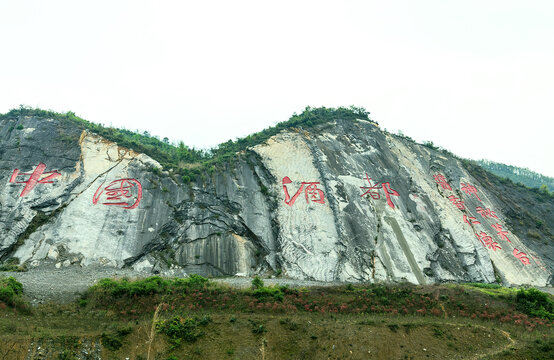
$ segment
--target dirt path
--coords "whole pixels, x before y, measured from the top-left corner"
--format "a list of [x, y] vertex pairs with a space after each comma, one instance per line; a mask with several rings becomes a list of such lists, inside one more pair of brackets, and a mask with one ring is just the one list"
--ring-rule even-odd
[[[75, 300], [90, 287], [100, 279], [108, 277], [119, 277], [140, 278], [152, 276], [152, 273], [144, 273], [129, 269], [120, 269], [98, 266], [90, 266], [83, 268], [76, 266], [71, 266], [66, 268], [42, 267], [33, 268], [26, 272], [2, 272], [0, 276], [12, 276], [22, 283], [25, 297], [34, 305], [47, 302], [67, 303]], [[326, 286], [340, 285], [340, 282], [322, 282], [276, 278], [274, 279], [264, 279], [265, 285], [287, 285], [295, 287]], [[252, 278], [244, 277], [212, 278], [215, 282], [227, 284], [234, 287], [245, 288], [251, 285]], [[162, 276], [182, 276], [182, 274], [167, 273]]]

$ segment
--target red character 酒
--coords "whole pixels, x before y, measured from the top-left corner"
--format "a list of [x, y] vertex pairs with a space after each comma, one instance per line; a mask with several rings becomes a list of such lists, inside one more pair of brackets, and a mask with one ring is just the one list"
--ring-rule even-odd
[[302, 182], [300, 187], [296, 193], [291, 198], [288, 191], [287, 185], [293, 182], [286, 175], [282, 180], [282, 184], [285, 195], [285, 203], [290, 206], [294, 204], [296, 200], [304, 189], [306, 201], [308, 204], [310, 200], [313, 202], [323, 204], [325, 203], [324, 198], [324, 192], [316, 187], [321, 183], [317, 182]]
[[492, 211], [488, 208], [485, 209], [481, 207], [477, 207], [476, 210], [479, 214], [485, 218], [494, 217], [494, 218], [498, 218], [494, 211]]
[[135, 209], [139, 204], [142, 197], [142, 187], [140, 182], [135, 179], [127, 178], [129, 179], [121, 179], [115, 180], [108, 184], [107, 186], [103, 187], [104, 183], [102, 183], [93, 196], [93, 204], [96, 205], [103, 194], [105, 198], [103, 205], [112, 205], [121, 207], [125, 209]]
[[481, 201], [481, 200], [477, 194], [477, 190], [475, 186], [471, 185], [472, 184], [461, 183], [462, 186], [461, 189], [463, 191], [468, 195], [473, 194], [476, 196], [479, 201]]
[[477, 239], [478, 238], [485, 248], [488, 248], [494, 251], [501, 248], [498, 243], [493, 241], [491, 236], [490, 236], [484, 232], [479, 233], [481, 234], [476, 234]]
[[[57, 170], [45, 172], [46, 167], [45, 163], [40, 162], [32, 173], [20, 173], [19, 169], [14, 169], [11, 177], [9, 181], [11, 183], [26, 184], [19, 197], [24, 197], [38, 184], [53, 183], [53, 179], [61, 175]], [[28, 180], [24, 181], [16, 181], [17, 176], [29, 176]], [[44, 177], [42, 176], [47, 175]]]
[[508, 232], [503, 230], [501, 225], [497, 223], [491, 226], [496, 230], [498, 235], [504, 240], [506, 240], [509, 242], [511, 242], [507, 236], [507, 234]]
[[480, 224], [480, 222], [475, 219], [477, 218], [473, 217], [467, 217], [464, 213], [463, 217], [463, 221], [466, 223], [471, 224], [469, 225], [476, 224]]
[[520, 251], [516, 248], [514, 248], [513, 251], [513, 255], [518, 259], [525, 265], [529, 265], [530, 263], [529, 258], [528, 260], [527, 254]]
[[460, 199], [454, 196], [455, 195], [450, 195], [448, 198], [453, 204], [461, 210], [463, 210], [465, 209], [464, 202]]
[[448, 190], [452, 190], [451, 186], [448, 183], [446, 179], [443, 174], [437, 173], [439, 174], [434, 175], [434, 179], [439, 186], [440, 184], [442, 188]]

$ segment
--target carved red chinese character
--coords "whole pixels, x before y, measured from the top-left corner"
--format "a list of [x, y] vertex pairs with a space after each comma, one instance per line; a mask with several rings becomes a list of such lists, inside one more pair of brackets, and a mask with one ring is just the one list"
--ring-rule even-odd
[[508, 231], [503, 231], [502, 229], [502, 225], [501, 225], [497, 223], [491, 226], [496, 230], [498, 235], [504, 240], [506, 240], [509, 242], [511, 242], [507, 236]]
[[93, 203], [95, 206], [103, 195], [104, 198], [103, 205], [109, 205], [118, 206], [127, 209], [135, 209], [139, 204], [142, 197], [142, 188], [141, 184], [138, 180], [130, 178], [125, 179], [120, 179], [110, 182], [107, 186], [103, 187], [104, 183], [101, 184], [96, 191], [93, 197]]
[[475, 219], [477, 218], [473, 217], [467, 217], [464, 213], [463, 217], [463, 221], [471, 225], [472, 224], [480, 224], [480, 222]]
[[372, 185], [372, 179], [368, 177], [370, 176], [366, 173], [366, 179], [368, 182], [370, 186], [368, 187], [360, 187], [361, 189], [366, 190], [368, 190], [359, 197], [362, 197], [368, 194], [374, 199], [376, 200], [380, 199], [380, 195], [378, 190], [381, 189], [381, 186], [378, 182], [374, 185]]
[[437, 173], [439, 174], [434, 175], [434, 178], [437, 184], [441, 185], [443, 189], [452, 190], [451, 186], [448, 183], [446, 179], [443, 174]]
[[525, 265], [529, 265], [530, 263], [529, 258], [528, 260], [527, 254], [520, 251], [516, 248], [514, 248], [513, 251], [513, 255], [518, 259]]
[[467, 195], [473, 194], [476, 196], [479, 201], [481, 201], [481, 200], [477, 194], [477, 190], [476, 187], [468, 183], [469, 184], [463, 183], [460, 184], [462, 185], [461, 190], [464, 191]]
[[366, 179], [370, 186], [368, 187], [359, 187], [363, 190], [367, 190], [360, 196], [362, 197], [368, 194], [375, 200], [380, 199], [380, 193], [377, 191], [382, 188], [385, 194], [387, 203], [394, 210], [395, 206], [391, 199], [391, 195], [395, 196], [399, 196], [398, 192], [390, 187], [390, 182], [385, 182], [381, 184], [377, 183], [373, 185], [367, 173], [366, 174]]
[[[14, 170], [9, 181], [11, 183], [26, 184], [19, 197], [25, 197], [37, 184], [53, 183], [52, 179], [62, 175], [56, 170], [45, 173], [46, 165], [40, 162], [32, 173], [20, 173], [19, 169], [14, 169]], [[17, 176], [29, 176], [28, 180], [24, 181], [16, 181]]]
[[386, 183], [382, 183], [382, 187], [385, 193], [387, 201], [387, 203], [390, 207], [394, 209], [396, 207], [395, 206], [392, 201], [390, 195], [397, 196], [399, 196], [399, 193], [396, 191], [390, 188], [390, 183], [388, 182], [384, 182]]
[[479, 233], [481, 234], [476, 234], [476, 236], [480, 241], [486, 249], [487, 247], [492, 250], [495, 251], [501, 248], [498, 243], [493, 241], [491, 236], [490, 236], [484, 232]]
[[477, 207], [476, 210], [479, 214], [485, 218], [494, 217], [494, 218], [498, 218], [494, 211], [492, 211], [488, 208], [485, 209], [481, 207]]
[[544, 271], [547, 271], [546, 267], [544, 265], [541, 260], [536, 257], [532, 255], [531, 256], [535, 261], [536, 263], [539, 267], [540, 268]]
[[450, 195], [448, 198], [453, 204], [461, 210], [463, 210], [465, 209], [464, 202], [458, 198], [453, 195]]
[[290, 206], [294, 204], [296, 200], [304, 189], [306, 201], [308, 204], [310, 200], [316, 203], [324, 204], [324, 192], [316, 187], [321, 183], [317, 182], [302, 182], [300, 187], [295, 194], [291, 198], [287, 188], [287, 184], [293, 183], [287, 175], [282, 180], [282, 184], [285, 195], [285, 203]]

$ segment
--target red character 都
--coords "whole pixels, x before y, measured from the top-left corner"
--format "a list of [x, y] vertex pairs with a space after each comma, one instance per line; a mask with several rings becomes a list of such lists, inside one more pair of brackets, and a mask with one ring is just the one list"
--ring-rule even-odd
[[390, 187], [390, 182], [378, 183], [374, 185], [366, 172], [366, 179], [370, 186], [368, 187], [360, 187], [361, 189], [366, 191], [360, 196], [362, 197], [368, 194], [375, 200], [380, 199], [380, 193], [377, 191], [382, 188], [385, 194], [387, 203], [390, 207], [394, 209], [395, 207], [394, 203], [392, 202], [391, 195], [395, 196], [399, 196], [398, 192]]
[[491, 226], [496, 230], [498, 235], [504, 240], [511, 242], [507, 236], [508, 231], [503, 231], [502, 229], [502, 225], [501, 225], [497, 223]]
[[282, 184], [285, 195], [285, 203], [290, 206], [294, 204], [296, 200], [304, 189], [306, 201], [308, 204], [310, 200], [313, 202], [323, 204], [325, 203], [324, 198], [324, 192], [316, 187], [321, 183], [317, 182], [302, 182], [300, 187], [296, 193], [291, 198], [288, 191], [287, 186], [288, 184], [293, 183], [287, 175], [282, 180]]
[[442, 188], [448, 190], [452, 190], [451, 186], [448, 183], [446, 179], [443, 174], [437, 173], [439, 174], [434, 175], [434, 178], [437, 184], [441, 185]]
[[390, 188], [390, 183], [388, 182], [384, 182], [386, 183], [382, 183], [382, 187], [385, 193], [386, 197], [387, 203], [390, 207], [394, 209], [395, 207], [391, 199], [390, 195], [397, 196], [399, 196], [399, 193], [396, 191]]
[[498, 218], [494, 211], [492, 211], [488, 208], [485, 209], [481, 207], [477, 207], [476, 210], [479, 214], [485, 218], [494, 217], [494, 218]]
[[518, 259], [525, 265], [529, 265], [530, 263], [529, 258], [528, 260], [527, 254], [520, 251], [516, 248], [514, 248], [513, 251], [513, 255]]
[[473, 194], [476, 196], [479, 201], [481, 201], [481, 200], [477, 194], [477, 190], [475, 186], [471, 185], [472, 184], [461, 183], [462, 186], [461, 189], [463, 191], [468, 195]]
[[121, 179], [115, 180], [108, 184], [107, 186], [103, 187], [104, 183], [102, 183], [93, 196], [93, 204], [96, 205], [99, 201], [103, 194], [105, 198], [103, 205], [109, 205], [118, 206], [127, 209], [135, 209], [139, 204], [142, 197], [142, 187], [140, 182], [135, 179], [127, 178], [129, 179]]
[[479, 233], [481, 234], [476, 234], [477, 239], [478, 238], [485, 248], [488, 248], [494, 251], [501, 248], [498, 243], [493, 241], [491, 236], [490, 236], [484, 232]]
[[[24, 197], [38, 184], [53, 183], [53, 179], [61, 175], [57, 170], [45, 172], [46, 167], [45, 163], [40, 162], [32, 173], [20, 173], [18, 169], [15, 168], [9, 181], [11, 183], [26, 184], [19, 197]], [[16, 181], [17, 176], [30, 176], [26, 181]]]
[[454, 196], [455, 195], [450, 195], [448, 198], [453, 204], [461, 210], [463, 210], [465, 209], [464, 202], [460, 199]]
[[370, 186], [368, 187], [359, 187], [362, 189], [367, 191], [360, 196], [361, 197], [362, 197], [368, 194], [375, 200], [381, 199], [380, 198], [379, 190], [382, 186], [378, 183], [377, 182], [374, 186], [372, 183], [372, 179], [368, 177], [370, 176], [366, 173], [366, 179], [368, 182]]

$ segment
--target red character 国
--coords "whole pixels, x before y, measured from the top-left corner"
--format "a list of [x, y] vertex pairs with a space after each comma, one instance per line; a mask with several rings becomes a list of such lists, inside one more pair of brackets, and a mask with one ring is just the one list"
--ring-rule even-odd
[[494, 217], [494, 218], [498, 218], [494, 211], [492, 211], [488, 208], [485, 209], [481, 207], [477, 207], [476, 210], [479, 214], [485, 218]]
[[366, 179], [370, 186], [368, 187], [360, 187], [361, 189], [366, 191], [360, 196], [362, 197], [368, 194], [375, 200], [380, 199], [380, 193], [377, 191], [382, 188], [385, 194], [387, 203], [394, 210], [395, 206], [391, 199], [391, 195], [395, 196], [399, 196], [398, 192], [390, 187], [390, 182], [385, 182], [381, 184], [377, 183], [373, 186], [372, 182], [367, 173], [366, 174]]
[[488, 248], [494, 251], [501, 248], [498, 243], [493, 241], [491, 236], [490, 236], [484, 232], [479, 233], [481, 234], [476, 234], [477, 239], [478, 238], [485, 248]]
[[115, 180], [108, 184], [107, 186], [103, 187], [104, 183], [102, 183], [93, 196], [93, 204], [96, 205], [99, 201], [103, 194], [105, 198], [102, 204], [105, 205], [112, 205], [121, 207], [125, 209], [135, 209], [139, 204], [142, 197], [142, 187], [140, 182], [135, 179], [127, 178], [129, 179], [121, 179]]
[[473, 224], [480, 224], [480, 222], [475, 219], [477, 218], [473, 217], [467, 217], [464, 213], [463, 217], [463, 221], [468, 224], [472, 225]]
[[453, 204], [461, 210], [463, 210], [465, 209], [464, 202], [458, 198], [453, 195], [450, 195], [448, 198]]
[[[24, 197], [38, 184], [53, 183], [53, 179], [61, 175], [57, 170], [45, 172], [46, 167], [45, 163], [40, 162], [32, 173], [20, 173], [19, 169], [14, 169], [11, 177], [9, 181], [11, 183], [26, 184], [19, 197]], [[30, 176], [26, 181], [16, 181], [18, 176]]]
[[477, 194], [477, 190], [476, 187], [468, 183], [469, 184], [463, 183], [460, 184], [462, 185], [461, 190], [464, 191], [467, 195], [473, 194], [476, 196], [479, 201], [481, 201], [481, 200]]
[[288, 191], [287, 186], [288, 184], [293, 183], [287, 175], [282, 180], [282, 184], [285, 195], [285, 203], [290, 206], [294, 204], [296, 200], [304, 189], [306, 201], [308, 204], [310, 200], [313, 202], [323, 204], [325, 203], [324, 198], [324, 192], [316, 187], [321, 183], [317, 182], [302, 182], [300, 187], [296, 193], [291, 198]]
[[529, 265], [530, 263], [529, 258], [528, 260], [527, 254], [520, 251], [516, 248], [514, 248], [513, 251], [513, 255], [518, 259], [525, 265]]
[[511, 242], [507, 236], [508, 231], [503, 231], [502, 229], [502, 225], [501, 225], [497, 223], [491, 226], [496, 230], [498, 235], [504, 240]]
[[434, 179], [439, 186], [440, 184], [442, 188], [448, 190], [452, 190], [451, 186], [448, 183], [446, 179], [443, 174], [437, 173], [439, 174], [434, 175]]

